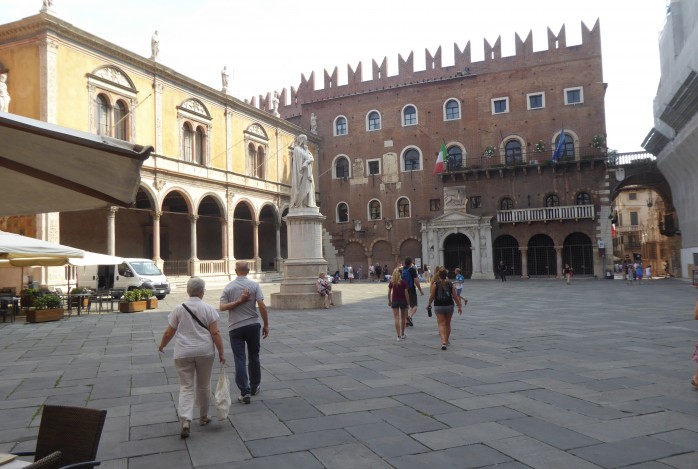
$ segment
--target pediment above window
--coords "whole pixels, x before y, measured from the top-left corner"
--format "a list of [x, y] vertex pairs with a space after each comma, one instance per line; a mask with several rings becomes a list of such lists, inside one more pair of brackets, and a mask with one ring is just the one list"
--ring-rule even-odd
[[253, 136], [264, 140], [268, 140], [268, 136], [266, 132], [262, 126], [258, 124], [252, 124], [243, 132], [249, 136]]
[[88, 77], [95, 79], [100, 82], [111, 84], [135, 93], [137, 91], [133, 82], [127, 74], [118, 68], [113, 66], [104, 66], [95, 70], [92, 74], [88, 74]]
[[184, 101], [177, 109], [188, 112], [194, 115], [207, 120], [212, 120], [211, 116], [208, 110], [204, 104], [199, 100], [195, 98], [191, 98]]

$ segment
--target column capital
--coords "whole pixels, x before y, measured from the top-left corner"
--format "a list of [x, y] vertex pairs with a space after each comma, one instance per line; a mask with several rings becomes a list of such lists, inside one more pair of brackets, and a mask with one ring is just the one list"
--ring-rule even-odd
[[151, 211], [150, 216], [155, 220], [159, 220], [161, 217], [163, 212], [159, 210], [153, 210], [155, 211]]
[[117, 211], [118, 213], [119, 207], [115, 206], [111, 206], [109, 207], [108, 208], [108, 214], [110, 217], [115, 215]]
[[191, 222], [195, 223], [199, 218], [200, 217], [196, 214], [191, 214], [188, 216]]

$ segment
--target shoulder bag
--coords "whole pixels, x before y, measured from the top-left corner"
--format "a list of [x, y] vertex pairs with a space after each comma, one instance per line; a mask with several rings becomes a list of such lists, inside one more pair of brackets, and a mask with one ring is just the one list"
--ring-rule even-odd
[[207, 328], [196, 315], [183, 303], [182, 305], [188, 312], [192, 317], [200, 326], [206, 330], [208, 330], [208, 326]]

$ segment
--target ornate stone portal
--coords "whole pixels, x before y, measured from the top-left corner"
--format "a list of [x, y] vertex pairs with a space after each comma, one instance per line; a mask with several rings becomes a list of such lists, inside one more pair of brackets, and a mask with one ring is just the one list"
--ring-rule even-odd
[[494, 279], [493, 265], [491, 217], [474, 216], [466, 213], [467, 204], [466, 187], [444, 187], [444, 214], [428, 221], [422, 223], [422, 235], [423, 263], [432, 267], [445, 264], [445, 240], [452, 234], [464, 234], [469, 240], [471, 245], [472, 259], [472, 274], [471, 279]]

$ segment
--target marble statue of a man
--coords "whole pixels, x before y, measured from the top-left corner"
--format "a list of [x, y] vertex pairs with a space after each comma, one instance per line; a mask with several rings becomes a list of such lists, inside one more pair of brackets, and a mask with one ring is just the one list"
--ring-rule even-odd
[[292, 208], [311, 207], [316, 207], [315, 198], [315, 188], [313, 178], [313, 165], [314, 159], [307, 146], [307, 136], [303, 134], [299, 134], [296, 139], [293, 150], [293, 156], [291, 176], [291, 201], [290, 205]]
[[222, 85], [222, 92], [225, 93], [227, 92], [229, 81], [229, 75], [227, 71], [227, 66], [224, 66], [224, 67], [221, 73]]
[[151, 38], [151, 51], [152, 55], [150, 58], [154, 60], [158, 58], [159, 52], [159, 39], [158, 32], [156, 29], [155, 31]]

